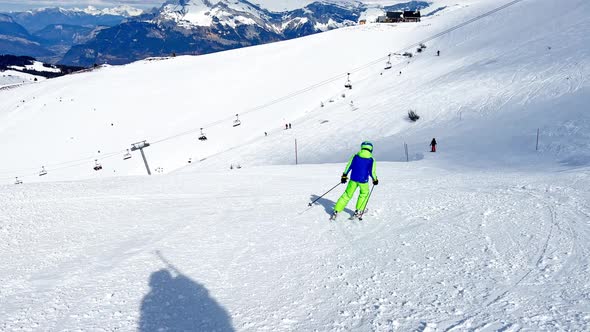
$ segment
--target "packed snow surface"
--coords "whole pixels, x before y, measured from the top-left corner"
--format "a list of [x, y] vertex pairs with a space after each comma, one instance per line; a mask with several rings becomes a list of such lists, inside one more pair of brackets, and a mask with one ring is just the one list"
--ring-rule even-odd
[[[375, 24], [346, 28], [284, 42], [201, 56], [146, 60], [124, 66], [98, 69], [0, 92], [0, 178], [5, 184], [0, 186], [0, 330], [90, 330], [399, 331], [586, 331], [590, 329], [590, 150], [589, 84], [590, 4], [584, 0], [568, 0], [566, 5], [549, 0], [523, 1], [465, 26], [460, 25], [501, 5], [496, 0], [452, 1], [435, 1], [433, 8], [446, 8], [416, 24]], [[379, 184], [374, 187], [363, 221], [348, 221], [355, 199], [334, 223], [327, 220], [344, 186], [338, 184], [345, 163], [364, 139], [374, 141]], [[130, 144], [143, 140], [152, 144], [144, 150], [153, 177], [148, 177], [139, 150], [123, 161]], [[439, 142], [437, 153], [427, 153], [432, 136]], [[421, 115], [417, 123], [407, 120], [408, 109]], [[343, 88], [349, 72], [353, 89]], [[393, 68], [384, 70], [390, 52]], [[43, 165], [48, 175], [37, 175]], [[16, 176], [25, 183], [14, 186]], [[412, 51], [411, 59], [399, 54]], [[421, 40], [427, 47], [417, 52]], [[200, 142], [201, 130], [208, 140]]]
[[348, 221], [349, 208], [333, 223], [327, 219], [343, 185], [308, 209], [306, 204], [337, 183], [343, 165], [271, 166], [170, 175], [152, 178], [122, 178], [80, 182], [44, 183], [0, 188], [0, 260], [3, 264], [0, 275], [0, 329], [4, 331], [25, 330], [125, 330], [156, 331], [163, 326], [173, 330], [220, 330], [268, 331], [432, 330], [587, 330], [590, 325], [590, 265], [590, 171], [483, 171], [443, 169], [434, 160], [417, 163], [378, 163], [379, 185], [374, 189], [364, 221]]

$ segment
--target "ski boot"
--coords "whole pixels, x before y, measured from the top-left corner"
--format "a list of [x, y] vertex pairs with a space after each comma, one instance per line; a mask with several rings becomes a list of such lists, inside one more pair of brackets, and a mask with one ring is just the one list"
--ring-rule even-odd
[[332, 215], [330, 217], [330, 221], [332, 221], [336, 220], [338, 212], [337, 211], [333, 211]]

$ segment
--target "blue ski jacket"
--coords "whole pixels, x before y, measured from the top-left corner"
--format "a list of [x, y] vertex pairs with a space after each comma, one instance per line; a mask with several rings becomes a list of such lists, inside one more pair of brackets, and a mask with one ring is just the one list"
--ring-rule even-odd
[[377, 180], [376, 167], [376, 163], [370, 151], [362, 150], [351, 157], [345, 169], [344, 174], [348, 174], [352, 172], [349, 180], [361, 183], [367, 183], [369, 180], [369, 175], [373, 180]]

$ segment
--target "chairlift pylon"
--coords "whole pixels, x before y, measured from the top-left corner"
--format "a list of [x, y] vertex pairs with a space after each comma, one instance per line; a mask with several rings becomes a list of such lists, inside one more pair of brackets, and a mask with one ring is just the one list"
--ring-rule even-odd
[[44, 167], [43, 165], [42, 168], [40, 172], [39, 171], [39, 176], [43, 176], [47, 174], [47, 172]]
[[387, 70], [392, 68], [392, 65], [390, 59], [391, 61], [391, 54], [389, 54], [388, 57], [388, 61], [387, 61], [385, 66], [384, 69]]
[[203, 132], [203, 128], [200, 128], [200, 136], [197, 138], [201, 141], [206, 141], [207, 139], [206, 135]]
[[127, 160], [132, 158], [132, 154], [131, 156], [130, 151], [128, 148], [127, 151], [124, 155], [123, 158], [123, 160]]
[[347, 80], [344, 86], [345, 88], [352, 89], [352, 85], [350, 79], [350, 73], [347, 73]]
[[102, 166], [98, 161], [99, 160], [95, 159], [95, 166], [92, 168], [96, 171], [102, 170], [103, 167]]
[[237, 113], [236, 116], [236, 120], [233, 121], [233, 127], [237, 127], [237, 126], [241, 125], [241, 120], [240, 122], [239, 117]]

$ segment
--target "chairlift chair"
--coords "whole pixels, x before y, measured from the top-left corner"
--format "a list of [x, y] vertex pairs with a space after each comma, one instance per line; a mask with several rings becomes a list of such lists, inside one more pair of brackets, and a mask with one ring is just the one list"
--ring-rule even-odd
[[391, 54], [389, 54], [388, 57], [388, 61], [386, 63], [386, 67], [385, 65], [384, 69], [387, 70], [392, 68], [391, 60], [390, 62], [391, 58]]
[[96, 158], [95, 160], [95, 166], [92, 168], [96, 171], [102, 170], [102, 166], [99, 162], [98, 164], [98, 160]]
[[42, 168], [40, 172], [39, 171], [39, 176], [43, 176], [47, 174], [47, 172], [44, 167], [43, 165]]
[[237, 127], [237, 126], [241, 125], [241, 120], [240, 122], [239, 117], [237, 113], [236, 116], [236, 120], [233, 121], [233, 127]]
[[15, 184], [18, 185], [23, 183], [22, 180], [21, 180], [17, 177], [16, 176]]
[[350, 73], [347, 73], [347, 80], [344, 86], [345, 88], [352, 89], [352, 85], [350, 79]]
[[201, 141], [206, 141], [207, 139], [206, 135], [203, 132], [203, 128], [200, 128], [200, 135], [198, 139]]
[[123, 160], [127, 160], [132, 158], [132, 154], [131, 156], [130, 152], [128, 148], [127, 151], [123, 157]]

